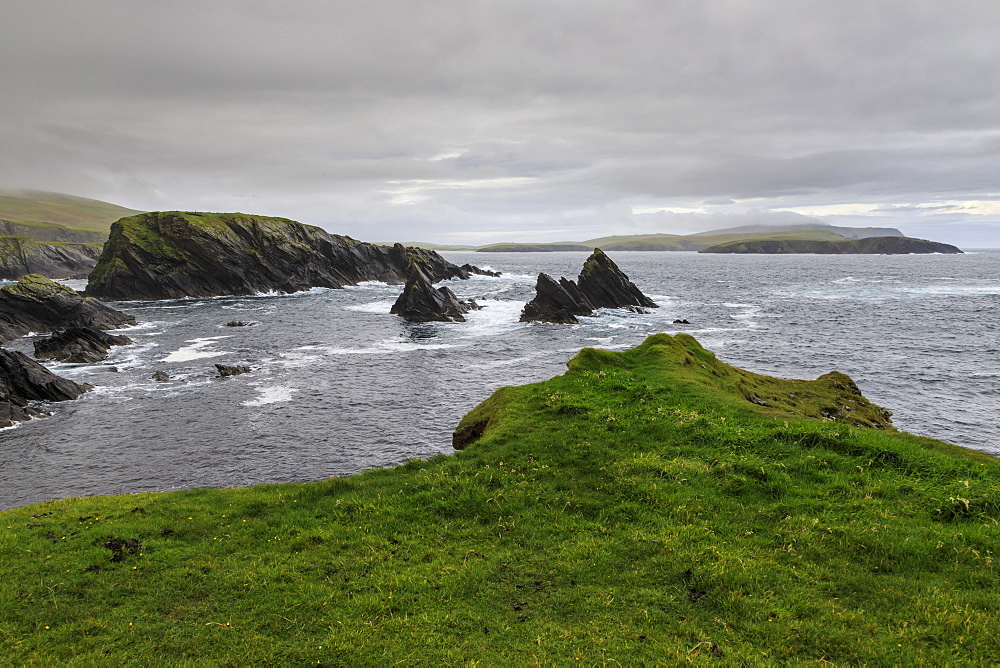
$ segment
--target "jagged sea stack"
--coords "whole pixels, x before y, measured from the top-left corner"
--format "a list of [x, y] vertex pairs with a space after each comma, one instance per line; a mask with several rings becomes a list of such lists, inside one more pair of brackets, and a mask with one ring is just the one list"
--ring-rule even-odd
[[85, 297], [68, 287], [37, 274], [24, 275], [16, 284], [0, 287], [0, 342], [13, 340], [30, 332], [47, 332], [65, 328], [82, 326], [105, 330], [116, 329], [126, 325], [136, 325], [134, 317], [111, 308], [90, 297]]
[[338, 288], [372, 280], [402, 283], [410, 254], [422, 256], [432, 279], [468, 278], [471, 272], [449, 262], [433, 251], [365, 243], [287, 219], [232, 213], [154, 212], [124, 218], [114, 223], [97, 265], [90, 274], [87, 293], [95, 297], [122, 300], [151, 300], [230, 295], [252, 295], [270, 291], [293, 292], [316, 287]]
[[404, 290], [392, 307], [390, 312], [413, 322], [449, 321], [456, 322], [466, 321], [463, 314], [480, 307], [474, 302], [461, 301], [448, 287], [434, 288], [425, 262], [419, 255], [412, 255], [407, 266]]
[[605, 253], [596, 247], [592, 254], [585, 262], [577, 281], [580, 291], [594, 308], [615, 308], [633, 306], [656, 308], [657, 304], [643, 294]]
[[595, 308], [646, 307], [654, 308], [658, 305], [643, 294], [601, 249], [595, 249], [585, 263], [576, 283], [562, 277], [558, 283], [545, 273], [540, 274], [537, 281], [535, 298], [526, 305], [520, 317], [521, 322], [535, 321], [568, 324], [579, 322], [576, 317], [592, 315]]

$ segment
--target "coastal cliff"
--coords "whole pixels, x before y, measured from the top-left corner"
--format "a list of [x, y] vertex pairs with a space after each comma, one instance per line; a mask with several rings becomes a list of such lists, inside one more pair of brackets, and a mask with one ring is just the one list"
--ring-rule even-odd
[[713, 246], [700, 250], [699, 253], [772, 254], [928, 254], [934, 253], [951, 254], [959, 254], [963, 252], [957, 247], [944, 243], [899, 236], [901, 237], [870, 237], [859, 239], [847, 239], [840, 241], [792, 239], [765, 239], [734, 241]]
[[271, 291], [294, 292], [316, 287], [338, 288], [372, 280], [402, 284], [411, 253], [420, 257], [432, 281], [467, 277], [478, 269], [455, 266], [433, 251], [365, 243], [287, 219], [231, 213], [174, 212], [147, 213], [124, 218], [114, 223], [96, 267], [90, 274], [87, 294], [108, 300], [151, 300], [228, 295], [248, 295]]
[[15, 280], [26, 274], [35, 273], [51, 278], [85, 278], [94, 267], [102, 251], [102, 245], [94, 243], [39, 242], [24, 236], [0, 236], [0, 279], [8, 279]]

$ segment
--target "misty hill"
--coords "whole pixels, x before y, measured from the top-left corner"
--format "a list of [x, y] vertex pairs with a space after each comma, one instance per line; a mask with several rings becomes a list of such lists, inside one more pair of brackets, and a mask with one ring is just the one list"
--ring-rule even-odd
[[106, 239], [112, 223], [123, 217], [133, 215], [140, 212], [107, 202], [64, 194], [40, 191], [20, 191], [16, 192], [0, 192], [0, 234], [25, 236], [37, 241], [86, 242], [98, 242]]
[[905, 236], [900, 230], [893, 228], [855, 227], [842, 227], [830, 225], [819, 221], [813, 222], [803, 221], [792, 224], [780, 225], [750, 225], [728, 228], [697, 233], [689, 236], [704, 236], [728, 234], [786, 232], [804, 230], [828, 230], [846, 238], [858, 239], [872, 237], [901, 237]]
[[522, 243], [503, 243], [471, 248], [479, 252], [533, 252], [584, 251], [589, 252], [598, 247], [606, 250], [629, 251], [698, 251], [718, 244], [749, 239], [812, 240], [838, 241], [845, 238], [830, 229], [805, 229], [788, 231], [775, 231], [759, 233], [720, 233], [709, 235], [680, 235], [664, 234], [622, 235], [597, 238], [579, 242], [564, 242], [528, 244]]

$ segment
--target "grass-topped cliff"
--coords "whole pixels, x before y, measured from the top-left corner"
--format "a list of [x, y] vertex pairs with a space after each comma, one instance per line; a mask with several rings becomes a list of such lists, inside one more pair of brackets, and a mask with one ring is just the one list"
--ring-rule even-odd
[[14, 664], [192, 663], [370, 665], [684, 664], [720, 661], [724, 664], [822, 663], [888, 665], [993, 664], [1000, 660], [1000, 591], [995, 550], [1000, 504], [1000, 470], [994, 457], [894, 431], [884, 411], [864, 400], [847, 377], [833, 372], [816, 381], [783, 381], [740, 371], [718, 361], [688, 336], [657, 335], [621, 354], [587, 349], [571, 360], [567, 374], [542, 383], [501, 389], [464, 419], [457, 433], [465, 449], [451, 456], [324, 482], [57, 501], [0, 513], [0, 656]]
[[433, 251], [373, 245], [284, 218], [244, 214], [167, 211], [138, 214], [116, 221], [95, 267], [89, 276], [88, 293], [104, 299], [169, 299], [237, 294], [244, 295], [272, 291], [293, 292], [314, 287], [337, 288], [367, 280], [402, 282], [410, 253], [417, 253], [429, 264], [435, 281], [456, 276], [468, 277], [468, 272], [447, 262]]

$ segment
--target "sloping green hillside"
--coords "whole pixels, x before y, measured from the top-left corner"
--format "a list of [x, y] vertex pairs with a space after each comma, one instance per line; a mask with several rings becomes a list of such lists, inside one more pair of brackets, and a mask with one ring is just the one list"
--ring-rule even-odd
[[617, 353], [586, 349], [570, 361], [568, 373], [542, 383], [501, 389], [462, 420], [456, 438], [465, 449], [451, 456], [326, 482], [56, 501], [0, 513], [0, 655], [13, 664], [251, 664], [398, 665], [671, 665], [717, 662], [721, 665], [992, 665], [1000, 661], [1000, 586], [995, 555], [1000, 503], [1000, 470], [994, 457], [894, 431], [883, 410], [864, 400], [848, 377], [832, 372], [815, 381], [781, 381], [725, 366], [689, 336], [656, 335], [634, 350]]
[[140, 212], [106, 202], [63, 194], [37, 191], [29, 191], [18, 193], [0, 193], [0, 219], [23, 223], [42, 224], [42, 228], [53, 225], [102, 233], [106, 235], [114, 221]]

